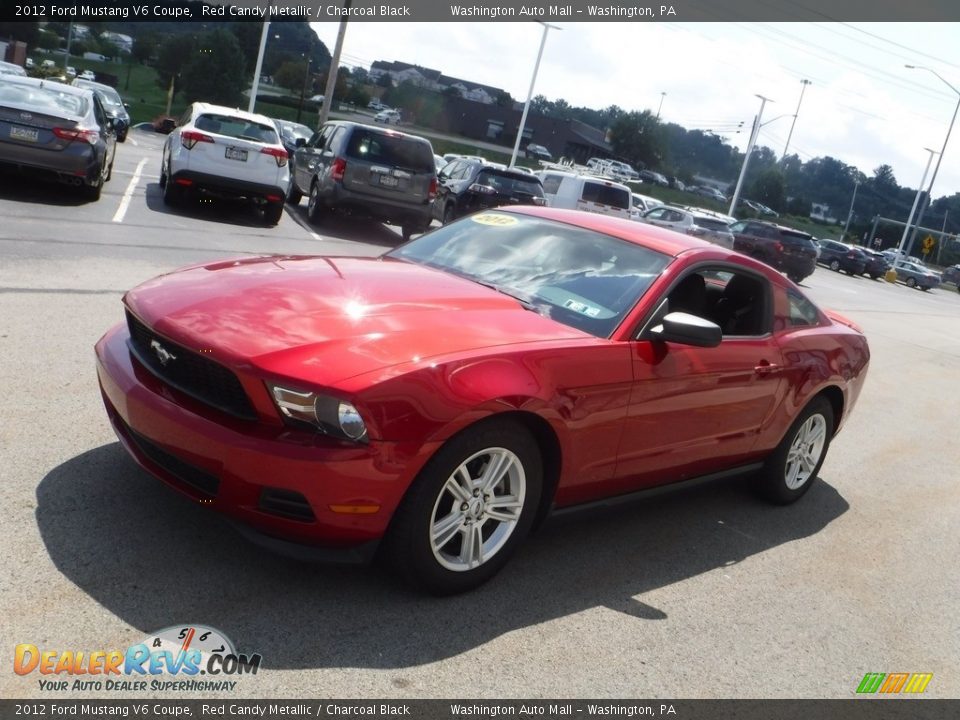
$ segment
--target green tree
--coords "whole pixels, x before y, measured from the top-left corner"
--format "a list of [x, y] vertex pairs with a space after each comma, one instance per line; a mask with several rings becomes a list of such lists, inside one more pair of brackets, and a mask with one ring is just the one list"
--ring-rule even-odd
[[665, 135], [661, 125], [648, 109], [641, 112], [630, 112], [617, 119], [610, 128], [610, 143], [616, 155], [635, 165], [659, 167], [665, 152]]
[[132, 50], [132, 57], [138, 63], [146, 65], [158, 50], [159, 46], [159, 40], [155, 34], [146, 34], [134, 38]]
[[198, 36], [192, 53], [181, 71], [183, 90], [188, 102], [200, 100], [223, 105], [234, 106], [241, 102], [243, 89], [246, 85], [247, 77], [236, 70], [244, 66], [244, 58], [235, 35], [226, 29], [219, 29]]
[[306, 61], [297, 62], [293, 61], [289, 61], [284, 63], [274, 72], [273, 77], [274, 81], [279, 85], [290, 90], [295, 94], [299, 94], [303, 88], [306, 77]]
[[39, 22], [27, 21], [9, 22], [0, 22], [0, 38], [25, 42], [30, 49], [37, 44], [40, 34]]
[[751, 198], [781, 212], [785, 206], [785, 185], [782, 172], [774, 167], [762, 171], [750, 186], [749, 194]]
[[531, 111], [542, 114], [546, 114], [550, 104], [548, 99], [543, 94], [538, 94], [531, 99], [530, 108]]
[[514, 100], [509, 92], [501, 90], [497, 94], [495, 100], [495, 104], [500, 107], [504, 107], [509, 108], [513, 106]]
[[[182, 86], [182, 73], [187, 63], [193, 54], [197, 38], [191, 34], [169, 36], [159, 45], [155, 67], [157, 74], [156, 82], [159, 87], [165, 90], [169, 87], [172, 78], [174, 81], [174, 93], [179, 92]], [[232, 73], [236, 73], [235, 67]]]

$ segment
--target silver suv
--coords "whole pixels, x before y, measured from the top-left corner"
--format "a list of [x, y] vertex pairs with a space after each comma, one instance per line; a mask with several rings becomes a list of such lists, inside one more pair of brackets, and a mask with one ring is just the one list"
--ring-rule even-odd
[[295, 156], [292, 184], [288, 198], [291, 203], [298, 204], [303, 195], [308, 195], [308, 217], [312, 223], [319, 223], [328, 211], [339, 210], [367, 216], [380, 221], [401, 226], [404, 239], [425, 231], [431, 223], [432, 205], [437, 193], [437, 179], [432, 145], [426, 139], [389, 129], [348, 122], [337, 121], [326, 124], [306, 142], [299, 141]]

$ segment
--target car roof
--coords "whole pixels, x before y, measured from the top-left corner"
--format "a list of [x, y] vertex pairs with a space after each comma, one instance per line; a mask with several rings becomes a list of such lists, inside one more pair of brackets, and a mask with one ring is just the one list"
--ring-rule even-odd
[[81, 87], [96, 90], [110, 90], [118, 93], [117, 89], [109, 85], [102, 83], [81, 78], [78, 78], [73, 81], [72, 86]]
[[[376, 132], [380, 134], [385, 134], [403, 137], [430, 145], [430, 141], [423, 137], [380, 125], [371, 125], [352, 121], [336, 120], [329, 123], [340, 126], [360, 128]], [[452, 158], [455, 160], [461, 158]]]
[[2, 75], [3, 82], [6, 82], [30, 86], [37, 87], [53, 86], [57, 91], [89, 98], [93, 94], [91, 89], [78, 87], [48, 79], [35, 78], [9, 74]]
[[261, 114], [244, 111], [237, 108], [233, 108], [202, 102], [196, 102], [192, 105], [199, 113], [214, 113], [236, 117], [249, 121], [256, 122], [268, 125], [273, 125], [272, 119], [267, 116]]
[[733, 256], [740, 255], [731, 251], [726, 251], [714, 244], [670, 230], [628, 219], [588, 212], [538, 206], [514, 206], [498, 212], [508, 212], [557, 221], [615, 237], [647, 247], [663, 254], [675, 257], [687, 251], [705, 249], [720, 251]]

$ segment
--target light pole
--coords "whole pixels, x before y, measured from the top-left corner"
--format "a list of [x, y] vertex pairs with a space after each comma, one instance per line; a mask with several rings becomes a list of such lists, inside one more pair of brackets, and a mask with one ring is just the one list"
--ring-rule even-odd
[[894, 266], [899, 264], [904, 254], [903, 252], [914, 216], [923, 192], [923, 185], [929, 171], [931, 163], [936, 151], [928, 148], [923, 148], [930, 154], [923, 175], [919, 184], [917, 193], [900, 241], [897, 248], [898, 251], [894, 261]]
[[514, 167], [517, 159], [532, 96], [548, 32], [551, 29], [562, 29], [557, 26], [544, 23], [539, 23], [543, 25], [543, 33], [528, 92], [528, 95], [523, 110], [514, 147], [512, 153], [509, 167]]
[[941, 163], [960, 107], [960, 90], [957, 89], [935, 71], [929, 68], [921, 66], [905, 65], [907, 69], [918, 69], [925, 70], [933, 74], [958, 95], [958, 100], [941, 150], [927, 190], [927, 198], [921, 206], [913, 232], [907, 245], [907, 252], [908, 256], [916, 237], [916, 235], [921, 224], [927, 206], [931, 198], [931, 194], [938, 172]]
[[754, 95], [761, 99], [760, 111], [755, 119], [749, 140], [741, 170], [728, 213], [732, 216], [739, 199], [751, 153], [752, 153], [761, 124], [761, 119], [765, 105], [768, 101], [773, 102], [772, 100], [760, 95]]
[[333, 101], [340, 61], [352, 0], [345, 0], [343, 7], [345, 11], [340, 22], [334, 50], [327, 76], [327, 80], [319, 115], [317, 129], [327, 122]]
[[787, 155], [787, 151], [789, 147], [792, 136], [804, 94], [806, 86], [812, 84], [812, 82], [806, 79], [802, 79], [801, 82], [802, 86], [796, 112], [793, 117], [793, 121], [787, 138], [782, 157], [785, 158]]
[[656, 119], [659, 120], [664, 99], [667, 93], [665, 92], [661, 92], [661, 99], [658, 108]]
[[312, 62], [312, 50], [308, 54], [304, 80], [301, 89], [300, 97], [297, 114], [296, 122], [300, 124], [305, 94], [307, 85], [309, 81]]
[[251, 90], [248, 105], [248, 112], [254, 112], [262, 67], [265, 52], [265, 48], [268, 36], [270, 21], [264, 20], [262, 25], [262, 29], [259, 48]]

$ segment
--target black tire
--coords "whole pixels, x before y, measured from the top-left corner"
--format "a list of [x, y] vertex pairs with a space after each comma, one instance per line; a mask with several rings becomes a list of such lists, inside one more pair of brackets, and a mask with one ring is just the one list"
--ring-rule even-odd
[[100, 199], [104, 182], [103, 178], [99, 178], [97, 183], [92, 185], [85, 184], [81, 186], [81, 193], [86, 200], [94, 202]]
[[804, 278], [803, 276], [795, 273], [791, 274], [788, 274], [789, 279], [790, 279], [795, 283], [799, 285]]
[[452, 203], [446, 205], [444, 209], [443, 216], [441, 221], [443, 225], [448, 224], [452, 222], [456, 219], [455, 214], [455, 210]]
[[[760, 496], [774, 504], [785, 505], [795, 502], [807, 492], [815, 480], [829, 449], [834, 427], [833, 408], [826, 398], [818, 395], [805, 407], [772, 454], [767, 458], [755, 481], [754, 488]], [[803, 448], [807, 441], [815, 442], [811, 433], [822, 434], [822, 445], [817, 455], [812, 458], [808, 457], [806, 463], [796, 458], [796, 451]], [[808, 435], [805, 441], [803, 432]]]
[[829, 266], [829, 267], [832, 271], [839, 272], [840, 268], [840, 264], [838, 260], [835, 259], [830, 261]]
[[852, 269], [848, 269], [843, 272], [845, 272], [851, 276], [856, 276], [857, 274]]
[[273, 202], [266, 205], [263, 210], [264, 222], [269, 226], [276, 226], [280, 221], [283, 215], [284, 206], [282, 202]]
[[303, 195], [296, 186], [292, 178], [291, 179], [290, 186], [288, 190], [286, 201], [293, 206], [298, 206], [302, 199]]
[[184, 194], [182, 187], [177, 185], [173, 180], [167, 177], [163, 185], [163, 194], [162, 196], [164, 204], [171, 207], [178, 206], [183, 202]]
[[112, 173], [113, 161], [112, 159], [108, 167], [107, 174], [104, 180], [105, 181], [110, 181], [112, 178]]
[[316, 181], [311, 186], [310, 195], [308, 201], [308, 206], [307, 215], [309, 222], [316, 225], [322, 222], [324, 214], [323, 206], [319, 196], [319, 187]]
[[880, 278], [880, 275], [871, 273], [870, 276], [871, 279], [876, 281], [877, 280]]
[[916, 281], [913, 277], [908, 277], [905, 282], [906, 286], [912, 288], [916, 287]]
[[124, 143], [127, 137], [127, 131], [126, 129], [119, 133], [118, 132], [117, 140], [118, 142], [123, 143]]
[[[408, 583], [437, 595], [449, 595], [473, 589], [492, 578], [506, 563], [530, 530], [539, 504], [542, 486], [542, 458], [537, 443], [523, 425], [513, 420], [491, 419], [468, 429], [447, 441], [427, 464], [412, 484], [391, 522], [381, 558]], [[466, 491], [461, 499], [450, 490], [449, 482], [463, 465], [472, 480], [479, 481], [491, 461], [488, 451], [511, 463], [489, 494]], [[484, 499], [522, 496], [519, 508], [501, 509], [515, 519], [507, 522], [486, 515]], [[469, 537], [479, 538], [481, 550], [485, 547], [490, 554], [486, 558], [478, 551], [479, 561], [464, 545]], [[447, 519], [446, 541], [433, 538], [431, 530]], [[461, 473], [454, 484], [460, 489], [464, 487]], [[464, 553], [470, 556], [464, 568]], [[507, 494], [496, 494], [498, 489]]]

